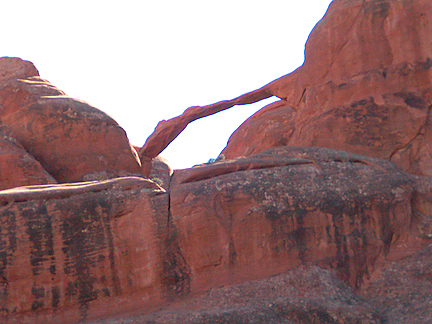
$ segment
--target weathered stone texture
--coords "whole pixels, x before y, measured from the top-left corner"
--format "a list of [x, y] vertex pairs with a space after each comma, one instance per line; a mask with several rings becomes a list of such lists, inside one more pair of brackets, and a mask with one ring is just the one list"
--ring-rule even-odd
[[[389, 160], [410, 173], [431, 175], [432, 163], [430, 142], [431, 132], [430, 108], [432, 104], [432, 44], [427, 41], [432, 33], [430, 15], [432, 4], [428, 1], [388, 0], [383, 1], [371, 0], [334, 0], [324, 17], [313, 30], [307, 42], [305, 63], [295, 71], [267, 85], [265, 89], [282, 100], [260, 111], [244, 123], [231, 137], [227, 146], [222, 153], [228, 158], [253, 155], [273, 146], [285, 145], [326, 147]], [[267, 137], [276, 139], [271, 141]]]
[[30, 323], [74, 323], [99, 314], [106, 315], [143, 305], [151, 306], [157, 304], [163, 294], [164, 263], [168, 260], [165, 254], [166, 249], [164, 236], [167, 217], [167, 194], [152, 182], [139, 178], [120, 178], [103, 182], [91, 182], [73, 185], [59, 185], [24, 187], [1, 192], [0, 241], [0, 294], [1, 304], [0, 315], [3, 321]]
[[[124, 132], [111, 117], [83, 102], [71, 98], [41, 78], [32, 63], [10, 58], [0, 58], [0, 190], [0, 204], [0, 321], [7, 323], [289, 323], [396, 323], [431, 323], [431, 303], [432, 173], [431, 129], [432, 3], [426, 0], [334, 0], [324, 18], [316, 25], [307, 42], [305, 63], [297, 70], [261, 88], [232, 99], [201, 107], [191, 107], [178, 117], [160, 123], [142, 148], [131, 148]], [[183, 170], [172, 170], [159, 153], [192, 121], [237, 105], [251, 103], [274, 95], [280, 99], [251, 116], [232, 136], [223, 153], [225, 159]]]
[[[41, 79], [38, 75], [30, 76], [26, 73], [10, 73], [6, 70], [0, 70], [8, 76], [7, 80], [0, 84], [0, 123], [7, 127], [8, 135], [14, 138], [59, 182], [94, 180], [98, 179], [102, 180], [120, 176], [141, 175], [141, 168], [135, 151], [131, 146], [123, 129], [108, 115], [82, 101], [71, 98], [45, 80]], [[31, 63], [20, 60], [5, 57], [0, 59], [0, 68], [7, 69], [12, 62], [22, 66], [20, 72]]]
[[[180, 244], [193, 275], [193, 287], [203, 290], [211, 286], [229, 282], [268, 276], [308, 263], [336, 269], [340, 276], [355, 287], [361, 286], [393, 247], [411, 240], [405, 226], [413, 221], [411, 200], [415, 191], [416, 182], [406, 174], [384, 161], [342, 152], [313, 148], [277, 148], [252, 157], [183, 170], [175, 171], [171, 188], [171, 210], [173, 221], [180, 233]], [[226, 172], [206, 179], [211, 170], [224, 167]], [[206, 173], [201, 173], [201, 168], [206, 169]]]

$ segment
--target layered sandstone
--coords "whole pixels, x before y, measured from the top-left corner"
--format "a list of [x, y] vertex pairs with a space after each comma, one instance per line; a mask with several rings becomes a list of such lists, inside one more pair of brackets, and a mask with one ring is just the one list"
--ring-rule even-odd
[[24, 149], [36, 159], [50, 175], [60, 182], [80, 181], [98, 179], [106, 179], [119, 176], [141, 175], [141, 168], [135, 151], [131, 146], [124, 131], [113, 119], [103, 112], [82, 101], [68, 97], [65, 93], [39, 77], [37, 71], [30, 63], [14, 58], [0, 58], [0, 72], [4, 76], [0, 85], [0, 123], [6, 127], [7, 135], [17, 140]]
[[[338, 277], [340, 290], [348, 293], [351, 287], [358, 289], [372, 285], [376, 273], [390, 260], [396, 260], [429, 243], [430, 219], [417, 217], [425, 212], [432, 197], [432, 181], [428, 178], [411, 176], [385, 161], [333, 150], [313, 148], [275, 148], [253, 157], [211, 164], [174, 172], [168, 192], [151, 181], [133, 177], [83, 183], [22, 187], [0, 192], [2, 234], [1, 239], [2, 317], [6, 322], [47, 323], [89, 321], [120, 314], [139, 312], [147, 313], [154, 309], [172, 303], [187, 313], [193, 312], [187, 300], [211, 289], [243, 282], [254, 282], [303, 267], [303, 275], [307, 277], [312, 265], [317, 273]], [[280, 321], [302, 313], [294, 308], [288, 315], [279, 314]], [[348, 305], [344, 305], [345, 317], [353, 316]], [[365, 304], [371, 314], [378, 314], [378, 309]]]
[[[431, 277], [432, 197], [430, 126], [432, 49], [431, 4], [425, 0], [334, 0], [323, 20], [317, 24], [307, 43], [305, 64], [292, 73], [237, 98], [201, 107], [192, 107], [176, 118], [161, 122], [139, 152], [142, 166], [122, 129], [109, 116], [83, 102], [71, 98], [39, 76], [33, 64], [14, 58], [0, 58], [0, 149], [0, 189], [0, 208], [0, 319], [6, 323], [316, 323], [431, 323], [430, 303]], [[159, 154], [190, 122], [234, 106], [254, 102], [271, 96], [281, 99], [253, 115], [232, 135], [220, 161], [173, 171]]]
[[246, 121], [231, 137], [227, 146], [222, 153], [228, 158], [256, 154], [270, 147], [281, 145], [315, 146], [346, 150], [355, 153], [389, 160], [410, 173], [431, 175], [432, 165], [430, 141], [432, 132], [430, 116], [432, 101], [432, 44], [427, 41], [432, 33], [430, 15], [432, 4], [428, 1], [388, 0], [384, 1], [351, 1], [334, 0], [325, 16], [313, 30], [307, 42], [305, 63], [297, 70], [269, 84], [265, 88], [281, 100], [263, 109]]
[[[127, 297], [129, 303], [151, 306], [157, 304], [163, 294], [164, 262], [169, 261], [164, 254], [166, 249], [163, 235], [167, 214], [167, 200], [163, 190], [150, 181], [139, 178], [128, 177], [111, 180], [73, 184], [24, 187], [1, 191], [0, 203], [2, 207], [1, 224], [1, 244], [0, 293], [2, 322], [7, 321], [22, 323], [75, 323], [85, 319], [89, 314], [105, 316], [121, 310]], [[133, 297], [138, 291], [140, 296], [135, 302]], [[117, 296], [115, 303], [109, 301]]]

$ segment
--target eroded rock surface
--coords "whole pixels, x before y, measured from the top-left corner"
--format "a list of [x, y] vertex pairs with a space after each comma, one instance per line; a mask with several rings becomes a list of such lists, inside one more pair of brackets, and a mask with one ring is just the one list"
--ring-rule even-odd
[[[145, 315], [141, 314], [112, 319], [109, 323], [120, 323], [124, 324], [141, 323], [182, 323], [186, 324], [223, 323], [273, 323], [282, 324], [301, 323], [308, 324], [312, 323], [323, 324], [351, 323], [370, 324], [384, 323], [387, 318], [382, 314], [377, 306], [360, 297], [349, 287], [343, 284], [336, 275], [330, 271], [315, 267], [301, 267], [280, 275], [269, 278], [211, 290], [199, 297], [188, 299], [172, 306], [166, 310]], [[93, 324], [104, 322], [99, 320]]]
[[385, 161], [337, 151], [314, 148], [279, 147], [251, 157], [175, 171], [171, 185], [171, 208], [172, 220], [179, 233], [179, 243], [193, 278], [192, 286], [203, 290], [211, 286], [247, 278], [251, 279], [273, 275], [305, 263], [311, 263], [338, 270], [339, 276], [357, 288], [366, 282], [377, 266], [390, 252], [392, 248], [412, 241], [405, 225], [412, 224], [416, 207], [412, 203], [418, 180], [406, 174]]
[[135, 151], [131, 146], [123, 129], [108, 115], [82, 101], [68, 97], [65, 93], [39, 77], [36, 69], [28, 62], [18, 59], [5, 57], [0, 59], [0, 73], [5, 76], [0, 80], [0, 123], [6, 127], [5, 131], [7, 135], [16, 139], [28, 153], [32, 155], [50, 175], [60, 182], [94, 180], [98, 179], [102, 180], [120, 176], [141, 175], [141, 167]]
[[[167, 194], [152, 181], [134, 177], [77, 184], [24, 187], [2, 191], [0, 195], [1, 212], [0, 255], [0, 298], [1, 302], [0, 315], [2, 322], [23, 323], [74, 323], [84, 320], [89, 316], [106, 315], [132, 308], [134, 304], [151, 306], [160, 303], [164, 290], [165, 263], [171, 260], [161, 253], [167, 252], [164, 236], [167, 219]], [[138, 292], [140, 298], [134, 299]]]
[[257, 113], [244, 123], [231, 137], [227, 146], [222, 153], [227, 159], [242, 156], [250, 156], [271, 147], [283, 145], [326, 147], [389, 160], [410, 173], [431, 175], [432, 161], [430, 144], [432, 137], [430, 110], [432, 103], [432, 46], [428, 40], [432, 32], [430, 16], [432, 4], [424, 0], [334, 0], [324, 17], [313, 30], [306, 45], [305, 63], [296, 70], [258, 89], [233, 99], [201, 107], [190, 107], [181, 115], [167, 121], [161, 121], [140, 151], [142, 162], [155, 157], [192, 121], [231, 107], [250, 103], [274, 96], [280, 99]]
[[432, 104], [432, 44], [427, 41], [432, 33], [432, 26], [430, 15], [432, 4], [428, 1], [388, 0], [348, 0], [334, 0], [324, 17], [313, 30], [307, 42], [305, 63], [297, 70], [267, 85], [265, 89], [282, 100], [265, 108], [249, 119], [232, 135], [227, 146], [222, 153], [228, 158], [253, 155], [273, 146], [285, 145], [326, 147], [389, 160], [410, 173], [432, 175], [430, 108]]
[[[385, 299], [376, 307], [359, 300], [357, 306], [336, 298], [333, 302], [310, 298], [303, 307], [298, 297], [286, 295], [284, 300], [269, 299], [275, 306], [267, 307], [262, 318], [258, 314], [258, 299], [238, 304], [234, 310], [222, 309], [222, 297], [218, 297], [214, 309], [196, 311], [187, 301], [212, 289], [216, 295], [219, 287], [257, 281], [251, 286], [265, 284], [261, 280], [303, 267], [304, 275], [330, 273], [341, 282], [327, 289], [343, 290], [342, 295], [371, 286], [379, 271], [390, 260], [399, 260], [415, 250], [429, 244], [430, 218], [421, 217], [431, 200], [432, 183], [429, 178], [409, 175], [386, 161], [328, 149], [279, 147], [252, 157], [200, 166], [174, 172], [168, 192], [153, 182], [140, 178], [121, 178], [100, 182], [23, 187], [0, 192], [1, 215], [0, 252], [3, 258], [0, 276], [3, 283], [1, 316], [7, 322], [56, 323], [61, 318], [63, 322], [94, 321], [102, 317], [144, 313], [172, 304], [167, 310], [179, 316], [215, 319], [256, 318], [258, 324], [270, 319], [288, 323], [298, 317], [303, 319], [326, 318], [330, 324], [338, 318], [358, 318], [379, 323], [381, 303], [385, 308]], [[205, 303], [205, 299], [194, 298], [194, 303]], [[167, 316], [163, 313], [136, 316]]]
[[[430, 42], [432, 4], [425, 0], [334, 0], [322, 21], [316, 26], [307, 43], [305, 64], [292, 73], [237, 98], [202, 107], [191, 107], [178, 117], [160, 123], [143, 148], [131, 148], [122, 129], [109, 116], [83, 102], [71, 98], [41, 78], [32, 63], [10, 58], [0, 58], [1, 186], [0, 201], [0, 321], [7, 323], [264, 323], [428, 323], [432, 320], [431, 299], [432, 177], [430, 137], [432, 46]], [[275, 95], [281, 99], [257, 112], [232, 135], [221, 161], [174, 172], [158, 154], [192, 121], [231, 107], [256, 101]], [[97, 181], [55, 184], [90, 179]]]
[[21, 186], [44, 184], [57, 183], [57, 181], [43, 168], [39, 162], [34, 159], [22, 146], [17, 140], [1, 132], [0, 133], [0, 190]]

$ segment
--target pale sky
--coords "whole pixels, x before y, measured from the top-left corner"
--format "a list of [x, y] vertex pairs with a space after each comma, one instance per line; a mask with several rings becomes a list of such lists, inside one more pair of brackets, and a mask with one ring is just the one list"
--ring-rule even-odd
[[[235, 97], [258, 88], [294, 70], [303, 63], [305, 42], [311, 30], [324, 14], [331, 0], [219, 0], [215, 1], [203, 0], [127, 0], [117, 1], [83, 0], [65, 1], [3, 0], [0, 5], [2, 16], [0, 20], [1, 39], [0, 44], [0, 56], [20, 57], [35, 64], [41, 76], [71, 96], [85, 101], [109, 114], [125, 129], [132, 144], [142, 146], [159, 121], [177, 116], [190, 106], [205, 105]], [[161, 154], [177, 169], [206, 162], [211, 158], [216, 158], [236, 128], [253, 113], [276, 99], [269, 99], [249, 106], [236, 106], [224, 112], [195, 121]]]

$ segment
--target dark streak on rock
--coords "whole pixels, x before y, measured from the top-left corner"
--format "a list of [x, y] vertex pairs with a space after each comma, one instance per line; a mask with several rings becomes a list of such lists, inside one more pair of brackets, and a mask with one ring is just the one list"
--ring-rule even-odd
[[152, 207], [156, 214], [156, 222], [157, 220], [159, 234], [163, 241], [163, 253], [165, 254], [162, 258], [162, 263], [161, 280], [166, 298], [170, 301], [187, 294], [190, 292], [190, 285], [191, 277], [190, 270], [182, 254], [179, 246], [177, 230], [172, 220], [170, 204], [170, 197], [169, 193], [164, 195], [159, 195], [152, 200]]
[[364, 10], [366, 13], [370, 13], [375, 16], [378, 16], [382, 18], [386, 18], [390, 13], [390, 4], [388, 0], [377, 0], [375, 1], [368, 1], [365, 3]]
[[75, 282], [69, 284], [69, 295], [77, 295], [78, 302], [80, 306], [81, 316], [86, 319], [89, 302], [98, 298], [98, 291], [95, 286], [96, 279], [92, 271], [97, 263], [97, 255], [89, 253], [91, 251], [100, 251], [106, 249], [108, 245], [107, 239], [105, 236], [105, 231], [111, 231], [106, 226], [106, 219], [103, 218], [109, 210], [109, 206], [97, 195], [91, 194], [79, 199], [68, 200], [62, 203], [62, 209], [66, 210], [64, 219], [61, 225], [61, 233], [63, 238], [65, 259], [64, 272], [75, 278]]
[[51, 288], [52, 299], [51, 306], [55, 309], [57, 309], [60, 303], [60, 289], [56, 286]]
[[[314, 229], [306, 226], [304, 222], [311, 213], [318, 211], [330, 216], [329, 226], [325, 230], [328, 236], [328, 244], [335, 247], [333, 267], [338, 271], [341, 278], [357, 287], [361, 285], [368, 276], [379, 253], [388, 253], [395, 234], [394, 226], [389, 211], [394, 208], [395, 200], [390, 188], [406, 187], [408, 191], [412, 184], [409, 177], [391, 177], [387, 175], [387, 170], [379, 168], [371, 168], [372, 164], [364, 163], [352, 164], [344, 158], [339, 159], [341, 164], [337, 166], [330, 161], [316, 161], [318, 169], [322, 171], [314, 175], [306, 170], [306, 165], [296, 167], [296, 169], [280, 168], [261, 177], [267, 180], [259, 186], [251, 189], [257, 201], [262, 201], [261, 210], [270, 221], [273, 228], [272, 240], [272, 247], [276, 253], [287, 253], [294, 248], [299, 250], [299, 259], [304, 263], [310, 260], [310, 253], [314, 247], [310, 242], [316, 241]], [[276, 183], [281, 183], [282, 187], [289, 188], [289, 193], [293, 197], [291, 203], [281, 196]], [[376, 179], [376, 183], [364, 181], [362, 177], [370, 177]], [[375, 224], [374, 214], [380, 215], [377, 226]], [[374, 192], [381, 192], [380, 196], [374, 196]], [[254, 173], [263, 171], [249, 170]], [[361, 188], [366, 182], [368, 187]], [[256, 178], [252, 174], [248, 174], [252, 178]], [[369, 238], [375, 239], [372, 243]], [[367, 196], [362, 195], [363, 190]]]
[[17, 232], [16, 217], [14, 213], [8, 210], [3, 212], [0, 218], [0, 313], [9, 313], [9, 310], [4, 306], [9, 294], [9, 283], [5, 270], [10, 266], [11, 260], [13, 255], [16, 250], [17, 240]]
[[428, 103], [421, 97], [413, 93], [409, 92], [399, 92], [394, 94], [396, 95], [394, 96], [402, 98], [407, 105], [412, 107], [414, 108], [423, 109], [427, 109], [428, 107]]
[[24, 203], [19, 205], [19, 212], [25, 221], [26, 228], [26, 232], [32, 245], [32, 248], [30, 252], [30, 264], [32, 267], [33, 276], [38, 276], [44, 270], [43, 266], [43, 262], [48, 260], [54, 256], [53, 238], [52, 217], [47, 211], [46, 206], [43, 201], [39, 202], [33, 202], [32, 204]]

